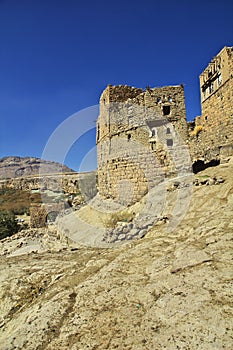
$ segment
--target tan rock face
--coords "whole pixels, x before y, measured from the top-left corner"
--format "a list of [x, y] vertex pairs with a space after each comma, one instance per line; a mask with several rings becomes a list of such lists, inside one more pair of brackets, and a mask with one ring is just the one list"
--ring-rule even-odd
[[[45, 249], [43, 253], [14, 256], [12, 248], [14, 236], [9, 240], [4, 240], [1, 247], [0, 304], [0, 343], [3, 350], [24, 349], [28, 350], [41, 349], [62, 350], [145, 349], [200, 349], [207, 350], [232, 348], [232, 293], [230, 284], [233, 269], [232, 262], [233, 162], [207, 169], [198, 174], [197, 178], [221, 178], [225, 180], [213, 185], [204, 184], [195, 186], [190, 205], [183, 220], [172, 234], [168, 234], [165, 223], [154, 227], [144, 239], [113, 249], [86, 248], [56, 241], [52, 234], [38, 236], [38, 240], [43, 243]], [[9, 248], [10, 256], [3, 252]], [[177, 190], [172, 190], [169, 195], [175, 194]], [[29, 236], [26, 244], [31, 245]]]
[[12, 178], [19, 177], [24, 177], [36, 175], [40, 173], [48, 173], [69, 172], [73, 172], [73, 170], [64, 165], [57, 163], [58, 162], [46, 161], [38, 158], [30, 157], [24, 157], [13, 156], [9, 157], [5, 157], [0, 159], [0, 179]]

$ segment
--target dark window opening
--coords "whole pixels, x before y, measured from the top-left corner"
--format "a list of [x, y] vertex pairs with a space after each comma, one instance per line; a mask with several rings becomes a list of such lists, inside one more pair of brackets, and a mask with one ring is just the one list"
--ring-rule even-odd
[[127, 135], [128, 141], [131, 139], [131, 134], [129, 134]]
[[214, 86], [212, 82], [209, 87], [209, 93], [212, 93], [214, 90]]
[[170, 106], [163, 106], [163, 115], [169, 115], [170, 113]]
[[212, 159], [210, 162], [206, 163], [205, 164], [203, 160], [198, 160], [193, 163], [192, 167], [193, 171], [195, 174], [206, 169], [207, 168], [216, 166], [220, 164], [220, 161], [215, 159]]
[[208, 119], [208, 116], [205, 116], [205, 121], [209, 120]]
[[155, 136], [156, 132], [155, 133], [155, 129], [152, 129], [152, 136], [151, 134], [152, 137]]
[[98, 123], [97, 128], [97, 141], [99, 141], [100, 135], [100, 128]]
[[171, 132], [170, 128], [167, 128], [166, 133], [167, 134], [171, 134]]
[[173, 140], [171, 139], [167, 139], [167, 145], [168, 147], [172, 147], [173, 145]]
[[46, 219], [46, 220], [48, 223], [52, 222], [56, 222], [55, 221], [58, 215], [58, 212], [54, 211], [52, 211], [48, 213]]
[[156, 142], [151, 142], [151, 149], [154, 150], [156, 149]]

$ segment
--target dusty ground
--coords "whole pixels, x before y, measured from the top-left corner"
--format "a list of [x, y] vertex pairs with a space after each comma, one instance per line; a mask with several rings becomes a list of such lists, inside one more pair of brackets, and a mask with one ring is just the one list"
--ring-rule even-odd
[[[208, 175], [212, 178], [221, 176], [225, 181], [217, 185], [205, 185], [195, 186], [189, 209], [184, 219], [174, 232], [167, 234], [166, 224], [158, 223], [145, 238], [114, 249], [71, 247], [64, 242], [57, 243], [55, 238], [48, 238], [44, 232], [39, 238], [44, 242], [44, 252], [25, 254], [14, 256], [14, 252], [19, 248], [10, 248], [12, 241], [4, 241], [0, 252], [6, 254], [1, 256], [0, 295], [0, 342], [2, 350], [24, 349], [29, 350], [90, 350], [115, 349], [130, 350], [154, 350], [167, 349], [196, 350], [231, 349], [233, 345], [232, 336], [232, 294], [231, 283], [232, 279], [233, 183], [233, 160], [215, 168], [210, 168], [198, 174], [200, 180]], [[45, 244], [50, 241], [50, 246]]]

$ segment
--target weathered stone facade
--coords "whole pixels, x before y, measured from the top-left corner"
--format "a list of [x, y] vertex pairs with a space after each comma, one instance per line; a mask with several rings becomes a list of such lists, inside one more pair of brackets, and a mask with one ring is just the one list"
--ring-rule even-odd
[[195, 135], [195, 133], [189, 140], [190, 151], [194, 162], [200, 159], [207, 163], [213, 159], [221, 161], [233, 153], [233, 47], [224, 47], [216, 56], [200, 76], [200, 89], [202, 112], [202, 116], [196, 118], [195, 123], [192, 127], [199, 127], [200, 132]]
[[45, 227], [48, 223], [53, 222], [54, 222], [59, 213], [63, 210], [64, 210], [64, 204], [62, 203], [53, 203], [49, 204], [32, 204], [30, 208], [30, 225], [32, 228]]
[[144, 90], [127, 86], [113, 86], [109, 85], [103, 93], [100, 99], [100, 114], [97, 124], [98, 177], [98, 187], [100, 194], [106, 197], [118, 198], [119, 202], [130, 203], [138, 200], [165, 177], [175, 177], [180, 169], [187, 166], [184, 160], [182, 150], [186, 147], [184, 142], [188, 136], [183, 86], [170, 86], [158, 88], [148, 88]]
[[232, 108], [233, 96], [233, 47], [224, 47], [203, 72], [200, 77], [200, 85], [202, 105], [202, 116], [197, 118], [192, 122], [187, 124], [183, 85], [143, 89], [126, 86], [115, 86], [109, 85], [102, 94], [100, 100], [100, 113], [97, 123], [98, 182], [99, 193], [104, 197], [117, 198], [120, 202], [127, 203], [135, 202], [165, 177], [175, 177], [181, 170], [188, 171], [189, 165], [188, 152], [191, 157], [192, 163], [199, 162], [207, 163], [214, 161], [221, 161], [233, 153], [233, 112]]

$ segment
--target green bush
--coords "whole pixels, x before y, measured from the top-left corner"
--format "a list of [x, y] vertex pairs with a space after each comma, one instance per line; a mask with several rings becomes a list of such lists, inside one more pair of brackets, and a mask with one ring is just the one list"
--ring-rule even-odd
[[15, 215], [13, 212], [1, 211], [0, 214], [0, 239], [4, 239], [3, 238], [12, 236], [12, 235], [20, 230], [20, 227], [16, 221]]
[[25, 215], [30, 215], [30, 208], [28, 207], [18, 207], [20, 208], [14, 209], [11, 211], [16, 215], [22, 215], [27, 214]]

